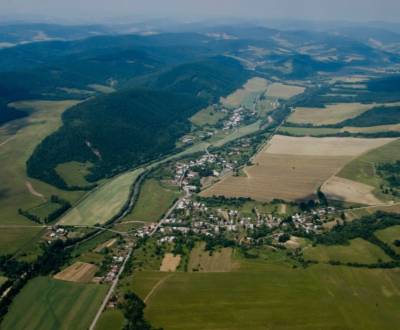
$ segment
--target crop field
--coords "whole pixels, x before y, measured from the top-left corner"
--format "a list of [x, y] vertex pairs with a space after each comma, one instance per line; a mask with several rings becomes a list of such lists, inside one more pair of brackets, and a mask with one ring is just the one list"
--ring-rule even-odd
[[363, 216], [370, 215], [375, 213], [378, 211], [380, 211], [392, 213], [400, 213], [400, 205], [398, 202], [397, 204], [393, 204], [393, 205], [389, 204], [377, 206], [366, 207], [349, 210], [345, 212], [347, 220], [351, 220], [358, 219]]
[[194, 125], [202, 127], [202, 126], [211, 125], [211, 126], [216, 124], [219, 120], [224, 118], [227, 115], [220, 111], [216, 111], [214, 107], [210, 106], [200, 111], [190, 118], [190, 120]]
[[52, 329], [87, 329], [94, 316], [98, 309], [107, 290], [107, 286], [103, 285], [75, 283], [51, 279], [47, 277], [40, 277], [32, 280], [27, 284], [13, 302], [2, 324], [2, 329], [7, 330], [39, 329], [43, 330]]
[[339, 261], [345, 263], [352, 262], [356, 263], [371, 264], [381, 261], [387, 262], [392, 260], [379, 247], [362, 239], [358, 238], [351, 241], [349, 245], [333, 245], [331, 246], [319, 245], [315, 247], [308, 247], [304, 249], [304, 256], [306, 260], [312, 260], [325, 263], [332, 261]]
[[121, 311], [117, 309], [109, 309], [102, 313], [102, 314], [95, 328], [95, 330], [108, 330], [112, 329], [119, 330], [123, 328], [124, 322], [124, 317]]
[[382, 203], [373, 193], [375, 187], [351, 180], [335, 176], [332, 177], [322, 185], [321, 190], [325, 195], [328, 199], [339, 200], [347, 202], [354, 203], [370, 205], [377, 205]]
[[233, 252], [231, 248], [223, 248], [217, 251], [213, 251], [211, 256], [209, 252], [204, 250], [206, 244], [198, 244], [191, 252], [189, 260], [188, 271], [191, 272], [195, 271], [198, 272], [228, 272], [234, 269], [239, 267], [239, 264], [232, 259], [232, 252]]
[[88, 263], [79, 262], [75, 262], [74, 264], [70, 266], [58, 273], [54, 277], [55, 279], [60, 280], [72, 282], [86, 283], [90, 282], [93, 278], [98, 269], [96, 266]]
[[123, 221], [135, 221], [154, 222], [158, 221], [180, 195], [179, 191], [167, 188], [154, 179], [150, 179], [145, 181], [142, 187], [137, 201], [131, 214], [129, 214]]
[[257, 78], [257, 77], [249, 80], [244, 86], [225, 98], [221, 98], [221, 102], [224, 106], [232, 108], [242, 106], [249, 108], [254, 104], [255, 99], [266, 91], [268, 87], [268, 81], [262, 78]]
[[392, 140], [389, 139], [373, 139], [333, 138], [322, 138], [275, 136], [270, 142], [252, 161], [254, 165], [244, 168], [247, 177], [239, 177], [229, 176], [202, 192], [203, 196], [223, 195], [229, 197], [249, 197], [261, 201], [268, 201], [273, 199], [294, 200], [302, 200], [314, 197], [316, 189], [355, 157], [370, 149], [380, 146]]
[[394, 250], [399, 254], [400, 254], [400, 246], [395, 245], [394, 243], [396, 240], [400, 240], [400, 226], [394, 226], [375, 232], [375, 234], [378, 238], [386, 243]]
[[78, 205], [74, 207], [64, 216], [60, 219], [59, 224], [64, 225], [87, 225], [104, 224], [120, 211], [125, 203], [127, 202], [131, 188], [137, 178], [143, 171], [143, 169], [138, 169], [133, 171], [125, 173], [105, 183], [86, 196]]
[[334, 124], [341, 122], [347, 119], [353, 118], [369, 110], [374, 107], [378, 106], [378, 104], [345, 103], [340, 103], [338, 104], [334, 104], [328, 105], [324, 108], [301, 108], [303, 107], [296, 108], [294, 113], [290, 115], [288, 119], [288, 123], [303, 124], [311, 124], [316, 126]]
[[[155, 286], [158, 285], [146, 302], [145, 317], [156, 327], [162, 327], [167, 330], [180, 329], [263, 329], [389, 329], [397, 326], [400, 316], [397, 311], [400, 306], [400, 273], [396, 270], [383, 270], [361, 269], [346, 267], [335, 267], [321, 264], [302, 269], [294, 269], [289, 266], [275, 265], [263, 260], [242, 261], [242, 266], [238, 271], [223, 273], [175, 273], [139, 272], [135, 274], [135, 280], [131, 281], [130, 287], [144, 299]], [[209, 301], [213, 302], [211, 309]]]
[[[68, 192], [60, 190], [42, 182], [27, 177], [26, 172], [26, 162], [32, 153], [35, 147], [48, 135], [56, 130], [61, 125], [61, 114], [68, 108], [76, 104], [76, 101], [27, 101], [23, 102], [13, 103], [16, 108], [30, 109], [31, 114], [29, 117], [13, 121], [4, 125], [0, 129], [0, 180], [1, 184], [0, 191], [0, 224], [25, 225], [29, 225], [33, 223], [17, 213], [18, 208], [26, 209], [30, 209], [43, 203], [43, 199], [48, 199], [52, 194], [57, 195], [72, 202], [78, 199], [82, 194], [81, 192]], [[28, 183], [29, 183], [32, 190], [28, 190]]]
[[370, 133], [389, 132], [387, 131], [396, 132], [400, 132], [400, 127], [399, 123], [394, 125], [383, 125], [367, 127], [348, 127], [348, 126], [341, 128], [335, 128], [303, 127], [289, 127], [285, 126], [280, 128], [279, 132], [285, 133], [296, 136], [322, 136], [326, 135], [337, 134], [345, 132], [354, 133]]
[[291, 98], [297, 95], [302, 94], [305, 90], [305, 88], [300, 86], [290, 85], [279, 83], [274, 83], [270, 85], [269, 85], [267, 90], [266, 95], [273, 98], [283, 99], [286, 100]]
[[377, 198], [384, 200], [388, 197], [379, 192], [380, 185], [382, 184], [382, 179], [376, 175], [376, 166], [383, 163], [391, 163], [400, 160], [400, 140], [398, 139], [390, 143], [384, 145], [360, 156], [345, 166], [338, 174], [339, 177], [363, 183], [367, 185], [375, 187], [374, 194]]

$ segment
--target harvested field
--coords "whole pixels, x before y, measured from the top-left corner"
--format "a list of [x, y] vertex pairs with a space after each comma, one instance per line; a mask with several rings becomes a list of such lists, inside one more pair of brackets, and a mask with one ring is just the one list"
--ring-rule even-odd
[[225, 98], [221, 98], [221, 102], [224, 106], [229, 107], [238, 107], [242, 105], [248, 105], [254, 101], [254, 98], [263, 93], [267, 90], [268, 85], [268, 81], [262, 78], [256, 78], [251, 79], [241, 88], [236, 91]]
[[160, 267], [160, 271], [163, 272], [175, 272], [179, 265], [181, 260], [181, 256], [179, 255], [174, 256], [172, 253], [166, 253], [163, 259], [162, 263]]
[[370, 205], [375, 205], [383, 203], [374, 196], [373, 192], [375, 187], [351, 180], [338, 177], [334, 176], [327, 181], [321, 188], [321, 190], [326, 196], [329, 199], [339, 200], [347, 202]]
[[288, 118], [288, 122], [292, 123], [301, 124], [311, 124], [317, 126], [322, 125], [326, 125], [335, 124], [343, 121], [347, 119], [353, 118], [379, 105], [375, 103], [371, 104], [351, 103], [341, 103], [337, 104], [332, 104], [328, 105], [324, 108], [310, 108], [300, 107], [296, 108], [295, 112]]
[[58, 273], [54, 277], [55, 279], [72, 282], [84, 283], [88, 283], [92, 280], [98, 268], [94, 265], [87, 263], [77, 262]]
[[313, 198], [317, 189], [327, 180], [355, 157], [371, 149], [391, 141], [391, 139], [373, 139], [333, 138], [312, 138], [308, 137], [300, 138], [281, 136], [274, 136], [270, 143], [252, 160], [254, 165], [243, 169], [248, 177], [239, 177], [229, 176], [202, 192], [203, 196], [223, 195], [229, 197], [249, 197], [261, 201], [269, 201], [273, 199], [294, 200], [301, 200]]
[[289, 99], [297, 95], [302, 94], [305, 90], [305, 88], [300, 86], [288, 85], [280, 83], [272, 83], [268, 88], [266, 95], [273, 98], [285, 99]]
[[115, 238], [110, 240], [109, 240], [103, 243], [96, 247], [97, 248], [93, 251], [96, 252], [100, 252], [104, 249], [107, 248], [111, 248], [117, 241], [117, 239]]
[[239, 267], [239, 264], [234, 262], [232, 258], [232, 254], [233, 250], [230, 248], [224, 248], [217, 251], [210, 252], [204, 250], [206, 244], [202, 243], [197, 245], [191, 252], [189, 261], [188, 270], [190, 272], [229, 272]]

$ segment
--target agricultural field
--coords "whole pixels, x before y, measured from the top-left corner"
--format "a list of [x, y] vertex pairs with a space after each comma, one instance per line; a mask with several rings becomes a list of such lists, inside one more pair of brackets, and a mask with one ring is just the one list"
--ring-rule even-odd
[[376, 213], [377, 211], [381, 211], [391, 213], [400, 213], [400, 203], [397, 203], [393, 204], [388, 204], [376, 206], [358, 208], [354, 209], [350, 209], [345, 212], [346, 218], [346, 219], [351, 221], [352, 220], [359, 219], [360, 217], [370, 215]]
[[0, 255], [16, 254], [17, 253], [19, 257], [28, 254], [33, 254], [32, 257], [33, 259], [39, 252], [39, 248], [37, 244], [44, 232], [44, 228], [40, 226], [33, 226], [26, 227], [21, 226], [5, 227], [0, 227]]
[[190, 253], [188, 268], [188, 272], [229, 272], [239, 267], [239, 263], [233, 260], [232, 255], [233, 250], [230, 248], [223, 248], [212, 253], [205, 251], [205, 243], [199, 243]]
[[290, 137], [276, 135], [252, 160], [253, 166], [245, 167], [244, 172], [247, 177], [239, 177], [229, 176], [202, 192], [203, 196], [223, 195], [229, 197], [248, 197], [261, 201], [268, 201], [273, 199], [294, 200], [302, 200], [314, 197], [317, 189], [328, 179], [354, 158], [369, 150], [388, 143], [391, 139], [376, 139], [332, 138]]
[[140, 168], [136, 170], [124, 173], [100, 186], [90, 193], [77, 205], [70, 210], [59, 222], [60, 225], [87, 225], [104, 224], [119, 212], [127, 201], [130, 193], [131, 188], [137, 178], [144, 170]]
[[[61, 124], [61, 114], [68, 108], [76, 104], [78, 101], [27, 101], [14, 103], [14, 107], [21, 109], [27, 109], [31, 113], [29, 117], [13, 121], [4, 125], [0, 129], [0, 179], [1, 184], [0, 193], [0, 224], [25, 225], [34, 224], [22, 216], [18, 214], [18, 209], [30, 209], [41, 204], [52, 195], [57, 195], [72, 202], [76, 201], [82, 194], [82, 192], [71, 192], [63, 191], [37, 180], [28, 178], [26, 172], [26, 162], [37, 145], [48, 135], [56, 130]], [[25, 236], [26, 232], [21, 230], [21, 235]]]
[[79, 262], [75, 262], [74, 264], [66, 268], [60, 272], [54, 275], [54, 279], [72, 282], [83, 283], [90, 283], [98, 269], [95, 265], [87, 263]]
[[329, 246], [323, 245], [319, 245], [315, 247], [308, 247], [304, 249], [304, 258], [307, 260], [311, 260], [326, 263], [330, 261], [338, 261], [344, 263], [351, 263], [372, 264], [380, 262], [388, 262], [392, 259], [383, 252], [379, 247], [362, 239], [358, 238], [357, 239], [351, 240], [349, 245], [335, 245]]
[[222, 105], [231, 108], [242, 106], [249, 108], [253, 107], [256, 99], [264, 93], [267, 89], [269, 84], [267, 80], [260, 78], [256, 77], [249, 80], [244, 86], [225, 98], [221, 98]]
[[195, 125], [200, 127], [207, 126], [207, 125], [211, 126], [215, 125], [218, 121], [222, 119], [227, 115], [220, 111], [216, 111], [215, 107], [211, 106], [200, 111], [190, 118], [190, 121]]
[[400, 246], [395, 245], [394, 242], [398, 240], [399, 242], [400, 240], [400, 226], [394, 226], [375, 232], [375, 235], [381, 240], [390, 246], [396, 253], [400, 254]]
[[90, 172], [91, 163], [68, 162], [68, 163], [61, 164], [56, 167], [56, 171], [59, 176], [65, 181], [68, 186], [84, 187], [90, 184], [85, 178]]
[[[237, 271], [217, 273], [173, 273], [137, 272], [129, 287], [146, 300], [145, 317], [156, 327], [162, 327], [167, 330], [172, 329], [265, 329], [266, 327], [276, 329], [385, 329], [395, 327], [400, 320], [400, 316], [397, 312], [400, 302], [399, 272], [395, 270], [375, 270], [344, 267], [335, 267], [321, 264], [303, 269], [270, 263], [268, 260], [250, 259], [241, 262], [241, 266]], [[210, 301], [214, 302], [210, 309]]]
[[270, 85], [269, 84], [266, 94], [268, 97], [287, 100], [297, 95], [302, 94], [305, 90], [305, 88], [300, 86], [290, 85], [279, 83], [274, 83]]
[[303, 124], [311, 124], [317, 126], [336, 124], [341, 122], [347, 119], [354, 118], [367, 111], [375, 107], [379, 106], [379, 104], [372, 104], [350, 103], [340, 103], [336, 104], [325, 105], [325, 108], [306, 108], [300, 107], [296, 108], [294, 113], [290, 115], [288, 119], [288, 123]]
[[359, 182], [374, 188], [374, 195], [379, 199], [384, 201], [388, 199], [392, 201], [393, 197], [381, 193], [380, 186], [384, 183], [381, 177], [378, 176], [376, 172], [376, 168], [379, 164], [390, 163], [400, 160], [400, 140], [398, 139], [390, 143], [384, 145], [360, 156], [345, 166], [337, 175], [342, 178]]
[[81, 329], [83, 330], [88, 328], [104, 297], [107, 291], [107, 286], [103, 285], [75, 283], [57, 280], [46, 277], [40, 277], [32, 280], [23, 288], [21, 292], [14, 300], [2, 324], [2, 329], [6, 330], [10, 329], [14, 330], [23, 329]]
[[124, 218], [124, 221], [133, 221], [154, 222], [158, 221], [180, 195], [180, 192], [174, 187], [169, 187], [154, 179], [150, 179], [145, 181], [141, 188], [140, 194], [138, 199], [131, 214]]
[[122, 329], [125, 321], [124, 322], [124, 317], [121, 311], [117, 309], [109, 309], [102, 313], [102, 314], [95, 328], [95, 330], [108, 330], [112, 329], [114, 330], [118, 330]]
[[179, 255], [175, 255], [171, 253], [167, 253], [165, 254], [160, 267], [160, 271], [163, 272], [175, 272], [179, 266], [179, 265], [181, 261], [181, 256]]
[[298, 136], [317, 136], [332, 135], [346, 132], [353, 133], [363, 133], [367, 134], [383, 132], [400, 132], [400, 125], [395, 124], [393, 125], [382, 125], [367, 127], [352, 127], [346, 126], [342, 128], [303, 127], [296, 127], [284, 126], [280, 128], [279, 132], [284, 133], [291, 135]]

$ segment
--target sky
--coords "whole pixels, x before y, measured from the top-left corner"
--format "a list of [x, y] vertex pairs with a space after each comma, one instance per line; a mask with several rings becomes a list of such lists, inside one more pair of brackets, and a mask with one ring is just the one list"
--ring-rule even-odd
[[400, 22], [400, 0], [0, 0], [0, 15], [9, 19], [27, 17], [49, 17], [70, 20], [100, 21], [106, 19], [132, 16], [130, 17], [160, 18], [165, 17], [183, 20], [191, 20], [222, 17], [242, 18], [246, 19], [251, 18], [287, 19], [344, 21], [383, 21]]

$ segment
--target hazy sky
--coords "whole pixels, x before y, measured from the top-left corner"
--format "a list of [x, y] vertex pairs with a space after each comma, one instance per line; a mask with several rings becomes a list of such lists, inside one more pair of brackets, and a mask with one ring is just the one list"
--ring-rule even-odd
[[11, 18], [18, 16], [42, 16], [61, 17], [67, 19], [74, 19], [97, 20], [105, 18], [125, 16], [170, 17], [184, 19], [200, 19], [208, 17], [220, 17], [224, 16], [242, 18], [256, 17], [261, 18], [289, 18], [323, 20], [348, 20], [353, 21], [380, 20], [400, 22], [400, 0], [0, 0], [0, 16]]

